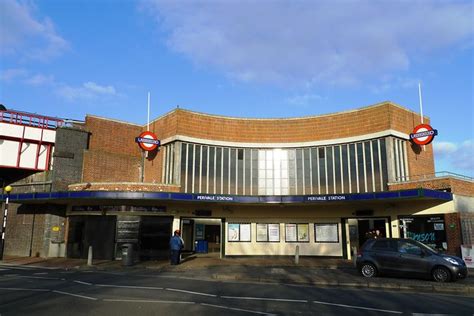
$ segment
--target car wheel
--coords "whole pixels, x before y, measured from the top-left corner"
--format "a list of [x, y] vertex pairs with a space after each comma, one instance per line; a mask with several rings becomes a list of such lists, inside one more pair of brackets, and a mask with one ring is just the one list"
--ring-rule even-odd
[[438, 282], [448, 282], [451, 280], [451, 276], [450, 272], [447, 268], [443, 267], [435, 267], [432, 272], [432, 276], [435, 281]]
[[361, 273], [364, 277], [371, 278], [376, 276], [377, 274], [377, 270], [375, 266], [371, 263], [364, 263], [361, 267]]

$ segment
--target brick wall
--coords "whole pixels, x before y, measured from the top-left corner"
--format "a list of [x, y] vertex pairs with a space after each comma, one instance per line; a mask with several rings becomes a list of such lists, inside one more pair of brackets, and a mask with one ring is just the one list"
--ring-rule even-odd
[[[44, 242], [44, 238], [43, 234], [45, 227], [45, 214], [18, 214], [19, 204], [10, 203], [9, 208], [7, 226], [7, 230], [5, 236], [5, 256], [29, 256], [30, 248], [31, 248], [32, 256], [46, 257], [46, 253], [43, 246]], [[33, 239], [31, 238], [32, 234], [33, 230]], [[5, 207], [2, 204], [2, 209]], [[32, 247], [30, 246], [32, 242]]]
[[73, 191], [82, 191], [86, 190], [97, 191], [132, 191], [155, 192], [179, 192], [180, 186], [160, 184], [144, 183], [130, 183], [123, 182], [119, 183], [83, 183], [71, 185], [69, 186], [68, 190]]
[[462, 242], [460, 217], [460, 213], [451, 213], [443, 215], [445, 216], [446, 233], [448, 248], [447, 252], [452, 255], [461, 256], [461, 251], [460, 249]]
[[142, 127], [137, 125], [100, 118], [91, 116], [87, 116], [85, 125], [87, 130], [90, 134], [89, 144], [89, 148], [84, 154], [82, 182], [100, 182], [139, 181], [141, 164], [141, 152], [134, 140], [142, 131]]
[[474, 182], [454, 178], [450, 177], [444, 177], [440, 178], [434, 179], [415, 181], [412, 181], [403, 183], [399, 183], [389, 184], [389, 190], [392, 191], [410, 189], [419, 188], [423, 188], [437, 190], [450, 190], [454, 194], [469, 196], [474, 196]]
[[[416, 113], [390, 102], [386, 102], [375, 105], [350, 111], [311, 117], [279, 119], [261, 119], [235, 118], [203, 114], [180, 109], [176, 109], [150, 123], [150, 130], [162, 140], [177, 135], [217, 141], [264, 143], [292, 143], [329, 140], [373, 133], [391, 129], [407, 134], [411, 133], [416, 125], [420, 123], [420, 117]], [[86, 119], [86, 127], [90, 134], [90, 149], [84, 154], [84, 167], [83, 182], [138, 181], [139, 169], [141, 165], [141, 152], [134, 140], [147, 127], [89, 116]], [[432, 145], [426, 145], [426, 150], [408, 147], [409, 171], [411, 175], [434, 173], [434, 165]], [[160, 183], [162, 171], [162, 154], [153, 152], [145, 162], [145, 182]], [[425, 122], [430, 122], [426, 117]]]

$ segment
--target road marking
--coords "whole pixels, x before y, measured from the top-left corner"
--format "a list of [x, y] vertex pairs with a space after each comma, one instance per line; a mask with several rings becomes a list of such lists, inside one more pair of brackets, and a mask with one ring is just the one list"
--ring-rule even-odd
[[73, 282], [85, 285], [89, 285], [89, 286], [93, 284], [91, 283], [86, 282], [75, 280], [73, 280]]
[[227, 296], [220, 296], [221, 298], [230, 299], [250, 300], [254, 300], [271, 301], [290, 302], [303, 303], [307, 303], [310, 301], [306, 300], [302, 300], [288, 299], [268, 298], [250, 297], [245, 297]]
[[4, 263], [2, 264], [0, 264], [0, 266], [11, 268], [13, 269], [26, 270], [42, 269], [49, 270], [58, 270], [62, 268], [52, 267], [47, 267], [31, 265], [29, 266], [19, 265]]
[[313, 303], [318, 304], [328, 305], [342, 307], [358, 309], [369, 310], [382, 312], [398, 314], [402, 314], [404, 312], [388, 310], [372, 308], [366, 307], [349, 305], [332, 303], [319, 301], [313, 301]]
[[52, 290], [52, 292], [65, 295], [69, 295], [70, 296], [82, 298], [90, 300], [97, 300], [97, 298], [86, 296], [70, 293], [56, 290]]
[[37, 279], [54, 280], [66, 280], [64, 279], [49, 277], [32, 276], [18, 276], [18, 278], [26, 278]]
[[164, 289], [168, 291], [180, 292], [190, 294], [205, 296], [212, 297], [217, 297], [217, 295], [204, 293], [190, 291], [177, 289], [167, 288]]
[[40, 289], [24, 288], [8, 288], [0, 287], [0, 290], [4, 290], [19, 291], [36, 291], [40, 292], [51, 291], [48, 289]]
[[453, 314], [438, 314], [422, 313], [412, 313], [413, 316], [448, 316]]
[[141, 289], [158, 290], [163, 290], [163, 288], [159, 287], [151, 287], [139, 286], [135, 286], [117, 285], [99, 284], [95, 284], [95, 286], [104, 287], [109, 287], [124, 288]]
[[195, 302], [187, 301], [174, 301], [154, 300], [143, 300], [123, 299], [103, 299], [103, 301], [110, 302], [126, 302], [145, 303], [155, 303], [174, 304], [196, 304]]
[[36, 275], [45, 275], [49, 273], [47, 272], [39, 272], [35, 273], [32, 274]]
[[217, 305], [204, 303], [200, 303], [200, 305], [224, 309], [237, 311], [241, 311], [250, 313], [263, 315], [276, 316], [276, 314], [267, 313], [265, 312], [261, 312], [249, 310], [236, 308], [232, 308], [230, 307]]
[[8, 277], [15, 277], [20, 275], [18, 274], [6, 274], [3, 276]]

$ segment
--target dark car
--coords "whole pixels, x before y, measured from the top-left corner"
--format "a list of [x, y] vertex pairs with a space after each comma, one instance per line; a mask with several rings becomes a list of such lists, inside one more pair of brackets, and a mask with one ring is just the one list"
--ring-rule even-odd
[[433, 279], [438, 282], [448, 282], [467, 277], [467, 268], [463, 260], [457, 257], [443, 254], [437, 252], [431, 248], [417, 241], [411, 239], [391, 238], [380, 238], [378, 239], [370, 239], [366, 241], [357, 254], [356, 265], [362, 275], [369, 278], [377, 276], [379, 274], [402, 274], [403, 276], [422, 277], [428, 277]]

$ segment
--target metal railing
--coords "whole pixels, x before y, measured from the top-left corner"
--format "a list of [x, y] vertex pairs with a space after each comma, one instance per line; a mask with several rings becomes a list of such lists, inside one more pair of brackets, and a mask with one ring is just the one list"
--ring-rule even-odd
[[58, 118], [51, 117], [24, 112], [11, 110], [2, 110], [0, 113], [0, 122], [3, 122], [12, 124], [23, 125], [41, 128], [46, 129], [55, 129], [59, 127], [65, 126], [65, 120]]
[[395, 183], [408, 182], [413, 182], [420, 181], [437, 179], [446, 178], [453, 178], [466, 181], [474, 182], [474, 178], [472, 177], [451, 172], [443, 171], [439, 171], [441, 172], [435, 172], [435, 173], [419, 175], [409, 176], [397, 177], [394, 182]]

